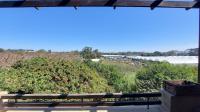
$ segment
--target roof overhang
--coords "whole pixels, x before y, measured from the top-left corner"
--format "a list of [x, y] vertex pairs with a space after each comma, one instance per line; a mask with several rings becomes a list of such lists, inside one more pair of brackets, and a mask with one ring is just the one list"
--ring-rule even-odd
[[170, 0], [172, 1], [164, 0], [0, 0], [0, 8], [13, 7], [148, 7], [152, 9], [157, 8], [155, 7], [172, 8], [184, 8], [188, 9], [195, 8], [200, 8], [200, 3], [199, 5], [200, 0], [190, 1], [183, 0], [177, 1]]

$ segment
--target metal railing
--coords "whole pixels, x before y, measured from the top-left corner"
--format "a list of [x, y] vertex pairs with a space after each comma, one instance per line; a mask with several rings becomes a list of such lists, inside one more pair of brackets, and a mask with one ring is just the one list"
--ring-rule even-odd
[[27, 107], [57, 107], [76, 106], [118, 106], [137, 105], [147, 105], [148, 110], [149, 109], [149, 105], [157, 105], [161, 104], [160, 97], [161, 97], [161, 93], [136, 93], [132, 94], [114, 93], [106, 93], [104, 94], [10, 94], [2, 95], [1, 98], [2, 103], [2, 107], [22, 107], [20, 108]]

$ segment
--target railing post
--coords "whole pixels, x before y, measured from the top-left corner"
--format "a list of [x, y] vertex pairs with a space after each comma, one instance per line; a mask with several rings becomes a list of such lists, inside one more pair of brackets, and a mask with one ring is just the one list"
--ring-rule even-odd
[[198, 17], [199, 25], [199, 31], [198, 34], [199, 32], [198, 37], [198, 83], [200, 83], [200, 7], [199, 10], [199, 19]]
[[147, 97], [147, 108], [149, 111], [149, 97]]
[[1, 96], [4, 95], [8, 94], [8, 92], [6, 91], [0, 91], [0, 112], [4, 112], [3, 102], [8, 101], [6, 99], [2, 99]]

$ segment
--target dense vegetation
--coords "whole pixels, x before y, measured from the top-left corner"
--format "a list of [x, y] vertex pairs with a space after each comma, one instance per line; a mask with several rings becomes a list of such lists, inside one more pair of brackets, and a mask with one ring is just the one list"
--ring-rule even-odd
[[130, 77], [132, 76], [135, 74], [125, 74], [122, 69], [120, 71], [120, 68], [122, 68], [122, 66], [120, 67], [118, 67], [114, 65], [110, 64], [106, 64], [102, 62], [100, 63], [96, 63], [89, 61], [86, 62], [86, 63], [89, 67], [98, 72], [99, 75], [104, 78], [108, 81], [108, 85], [114, 88], [115, 92], [131, 92], [135, 91], [135, 85], [134, 83], [135, 77]]
[[4, 90], [7, 90], [12, 93], [83, 93], [88, 92], [86, 93], [99, 92], [111, 92], [113, 91], [112, 87], [109, 87], [106, 80], [99, 75], [98, 74], [95, 70], [93, 70], [80, 61], [68, 61], [52, 59], [42, 58], [34, 58], [30, 60], [20, 61], [19, 61], [13, 65], [11, 69], [5, 70], [5, 69], [0, 71], [0, 88]]
[[86, 59], [91, 59], [100, 58], [101, 56], [101, 54], [98, 50], [98, 49], [93, 50], [92, 47], [84, 47], [80, 53], [81, 56]]
[[93, 62], [89, 60], [67, 60], [62, 58], [42, 57], [36, 57], [34, 58], [16, 61], [11, 67], [3, 68], [0, 69], [0, 89], [9, 91], [11, 93], [89, 93], [112, 92], [148, 92], [157, 91], [161, 88], [163, 80], [171, 80], [182, 79], [187, 80], [196, 81], [197, 73], [197, 67], [194, 65], [173, 65], [166, 62], [159, 62], [141, 61], [139, 65], [135, 65], [131, 62], [127, 62], [113, 61], [103, 60], [99, 62]]
[[138, 92], [149, 92], [158, 91], [162, 86], [163, 79], [164, 80], [187, 80], [196, 82], [197, 80], [197, 68], [196, 66], [188, 65], [176, 65], [170, 64], [166, 62], [148, 62], [138, 73], [137, 71], [136, 80], [136, 88]]

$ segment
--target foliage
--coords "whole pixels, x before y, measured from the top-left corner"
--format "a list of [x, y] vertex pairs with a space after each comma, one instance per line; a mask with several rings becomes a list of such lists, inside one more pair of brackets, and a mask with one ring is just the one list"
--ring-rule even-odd
[[[128, 81], [126, 81], [132, 79], [133, 83], [134, 81], [134, 77], [129, 76], [125, 74], [119, 69], [113, 65], [100, 63], [96, 63], [91, 61], [86, 61], [87, 65], [94, 70], [96, 70], [100, 76], [104, 78], [108, 81], [108, 85], [114, 87], [115, 92], [131, 92], [135, 91], [135, 87], [132, 82]], [[129, 78], [131, 79], [128, 79]]]
[[4, 52], [5, 50], [1, 48], [0, 47], [0, 52]]
[[98, 49], [93, 50], [92, 47], [84, 47], [81, 52], [82, 53], [80, 53], [83, 58], [87, 59], [100, 58], [101, 56], [100, 51], [99, 53]]
[[198, 56], [198, 50], [200, 49], [196, 48], [193, 48], [195, 49], [189, 49], [187, 50], [190, 57], [191, 56]]
[[135, 64], [135, 60], [134, 63], [131, 61], [126, 61], [128, 62], [122, 61], [114, 61], [106, 60], [102, 60], [101, 63], [103, 64], [112, 66], [116, 68], [116, 69], [124, 74], [128, 74], [133, 73], [135, 74], [138, 70], [138, 68], [139, 70], [142, 66], [138, 64]]
[[186, 65], [173, 65], [166, 62], [152, 62], [150, 63], [149, 63], [145, 66], [137, 73], [136, 78], [136, 88], [138, 92], [147, 92], [158, 91], [162, 86], [163, 79], [164, 80], [187, 80], [196, 81], [197, 71], [197, 67]]
[[46, 53], [47, 51], [43, 49], [41, 49], [36, 52], [42, 53]]
[[115, 61], [103, 60], [101, 63], [106, 65], [114, 67], [118, 72], [120, 72], [121, 75], [122, 73], [123, 81], [124, 81], [123, 85], [124, 85], [122, 89], [121, 90], [122, 92], [126, 92], [131, 93], [136, 91], [135, 81], [136, 77], [135, 76], [138, 70], [141, 69], [142, 66], [139, 64], [137, 64], [132, 62], [126, 61], [128, 62], [120, 61]]
[[187, 49], [183, 51], [171, 50], [172, 51], [162, 52], [157, 51], [153, 52], [130, 52], [132, 51], [124, 52], [116, 52], [102, 53], [105, 55], [119, 55], [134, 56], [198, 56], [198, 48], [190, 48], [192, 49]]
[[[104, 60], [98, 63], [87, 60], [84, 61], [80, 60], [67, 60], [64, 58], [54, 58], [58, 55], [53, 56], [53, 58], [46, 55], [51, 53], [38, 53], [40, 54], [37, 58], [32, 58], [15, 62], [10, 68], [0, 68], [0, 90], [6, 90], [12, 93], [88, 93], [111, 92], [148, 92], [157, 91], [161, 88], [163, 80], [171, 80], [182, 79], [186, 80], [197, 81], [197, 67], [190, 65], [176, 65], [170, 64], [166, 62], [159, 62], [145, 61], [137, 60], [143, 64], [137, 65], [128, 62], [116, 61], [110, 61]], [[43, 54], [47, 57], [38, 57], [43, 55]], [[64, 57], [67, 54], [63, 54]]]
[[97, 72], [91, 69], [83, 63], [79, 61], [67, 61], [55, 59], [39, 58], [34, 58], [32, 59], [23, 61], [19, 61], [12, 66], [13, 67], [8, 70], [0, 70], [0, 87], [1, 89], [9, 91], [11, 93], [80, 93], [105, 92], [109, 92], [113, 91], [111, 87], [107, 85], [107, 81], [103, 78], [99, 76]]

